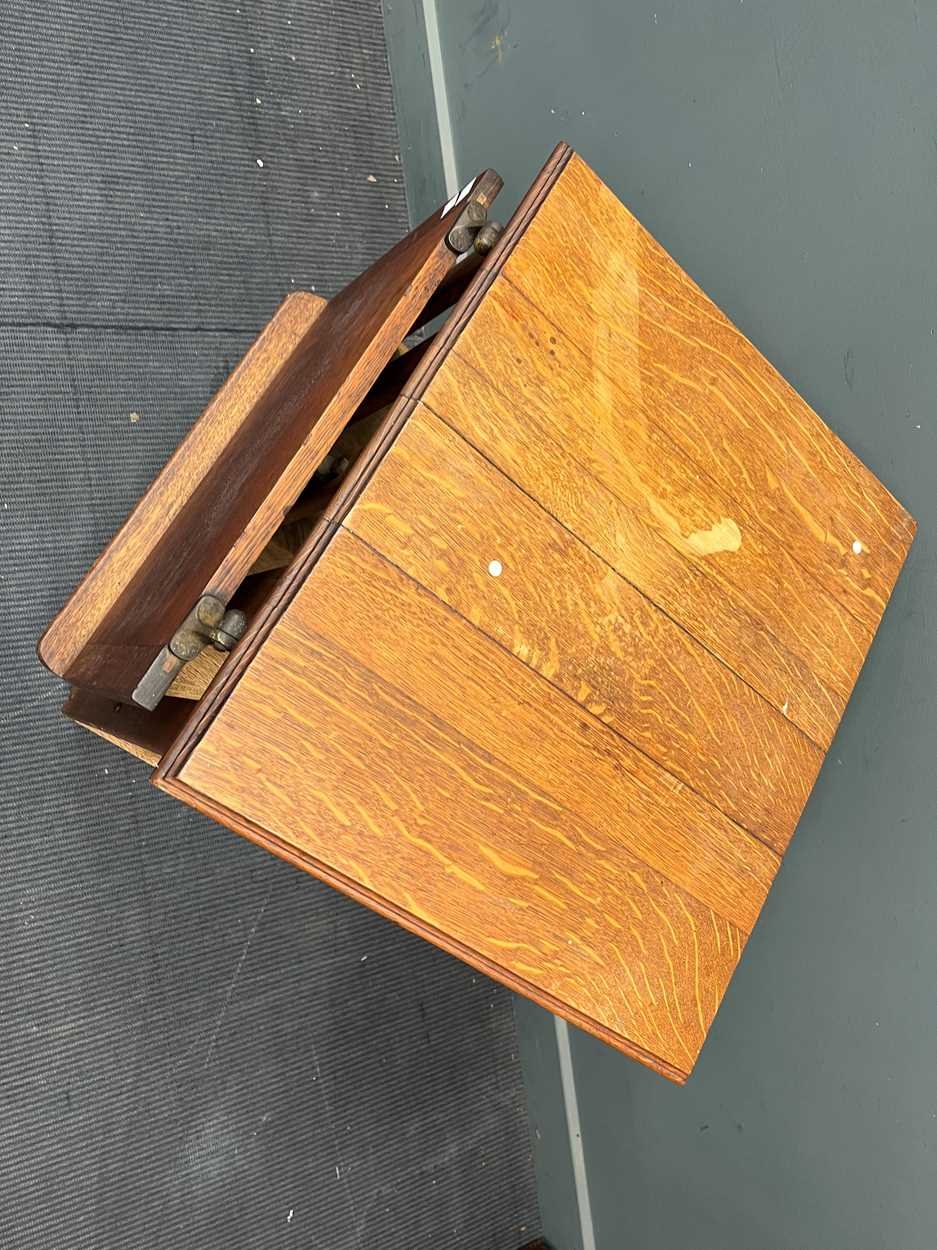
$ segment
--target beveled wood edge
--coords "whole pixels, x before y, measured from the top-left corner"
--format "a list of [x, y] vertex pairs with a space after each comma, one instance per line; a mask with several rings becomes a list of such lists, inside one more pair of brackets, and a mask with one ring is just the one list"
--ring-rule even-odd
[[627, 1038], [572, 1007], [424, 920], [246, 818], [196, 790], [176, 776], [154, 775], [154, 782], [159, 788], [280, 858], [415, 934], [571, 1023], [679, 1085], [684, 1085], [691, 1072], [672, 1065]]
[[187, 700], [173, 697], [163, 700], [158, 709], [151, 713], [133, 704], [114, 700], [97, 692], [76, 688], [71, 689], [61, 710], [65, 717], [111, 741], [154, 766], [158, 764], [162, 756], [175, 739], [189, 716], [191, 704]]
[[495, 246], [485, 258], [446, 322], [434, 338], [432, 347], [414, 371], [405, 394], [414, 399], [420, 398], [445, 356], [501, 270], [541, 204], [575, 153], [570, 145], [562, 141], [555, 148], [516, 209]]
[[74, 724], [116, 747], [152, 768], [158, 764], [160, 758], [159, 754], [76, 718], [71, 718]]
[[[311, 325], [328, 306], [328, 301], [312, 292], [289, 293], [242, 358], [130, 512], [40, 638], [35, 651], [44, 665], [73, 685], [106, 689], [95, 680], [88, 680], [80, 665], [100, 631], [105, 628], [118, 608], [122, 597], [146, 571], [148, 559], [155, 547], [145, 547], [143, 557], [134, 562], [132, 574], [121, 573], [117, 592], [101, 596], [98, 583], [115, 564], [115, 558], [141, 529], [141, 520], [158, 508], [177, 467], [190, 461], [192, 443], [205, 438], [205, 418], [217, 410], [224, 411], [225, 397], [238, 390], [275, 333], [279, 317], [301, 302], [312, 311]], [[430, 226], [441, 232], [432, 251], [425, 258], [385, 325], [399, 314], [400, 303], [411, 297], [425, 273], [432, 277], [429, 299], [440, 283], [457, 266], [458, 256], [447, 243], [447, 233], [472, 198], [488, 209], [504, 183], [493, 169], [484, 169], [469, 182], [458, 197], [450, 200], [396, 243], [390, 253]], [[355, 406], [347, 406], [352, 370], [330, 400], [279, 477], [281, 482], [290, 476], [296, 464], [304, 460], [316, 426], [334, 405], [345, 410], [344, 427]], [[231, 547], [199, 593], [217, 593], [224, 599], [233, 587], [228, 584], [237, 571], [230, 558]], [[174, 515], [181, 515], [217, 461], [217, 456], [198, 464], [199, 472]], [[114, 685], [107, 692], [115, 697], [135, 702], [134, 686]], [[106, 643], [97, 648], [113, 656], [142, 650]], [[376, 340], [372, 338], [358, 362], [369, 361]], [[405, 336], [412, 322], [412, 314], [397, 328], [401, 338]], [[367, 269], [345, 288], [338, 298], [369, 274]], [[229, 446], [244, 424], [241, 420], [224, 446]], [[265, 511], [266, 500], [261, 503], [254, 518]], [[321, 459], [308, 462], [312, 472]], [[160, 649], [155, 648], [150, 659], [155, 661]], [[253, 521], [244, 530], [250, 532]]]
[[574, 150], [563, 141], [557, 145], [512, 216], [494, 248], [484, 258], [475, 275], [413, 373], [406, 388], [358, 458], [330, 506], [286, 571], [263, 609], [215, 677], [152, 776], [153, 784], [162, 785], [178, 776], [179, 771], [272, 628], [330, 542], [339, 525], [363, 491], [380, 462], [402, 429], [451, 347], [498, 274], [535, 213], [572, 156]]
[[[213, 394], [179, 443], [149, 483], [73, 590], [54, 618], [49, 622], [36, 644], [37, 657], [53, 673], [67, 679], [67, 673], [119, 596], [113, 596], [106, 608], [100, 610], [90, 626], [81, 620], [85, 602], [92, 601], [102, 568], [106, 568], [128, 543], [131, 523], [146, 517], [147, 512], [160, 507], [169, 482], [175, 477], [177, 468], [190, 457], [192, 445], [205, 438], [205, 429], [199, 427], [206, 418], [210, 421], [214, 413], [223, 409], [227, 399], [241, 387], [257, 365], [291, 309], [307, 303], [311, 314], [310, 326], [325, 308], [328, 301], [312, 291], [293, 291], [284, 297], [231, 372]], [[200, 466], [199, 476], [190, 483], [186, 498], [195, 491], [211, 466], [208, 461]], [[82, 626], [76, 638], [67, 638], [68, 631], [74, 628], [75, 620]], [[126, 583], [132, 579], [128, 573]]]

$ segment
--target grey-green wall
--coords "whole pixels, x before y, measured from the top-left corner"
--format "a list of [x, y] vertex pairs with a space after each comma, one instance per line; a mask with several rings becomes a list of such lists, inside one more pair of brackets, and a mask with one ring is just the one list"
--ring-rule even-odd
[[[679, 1090], [582, 1034], [573, 1034], [573, 1053], [598, 1248], [606, 1250], [931, 1250], [937, 1245], [937, 674], [934, 522], [937, 518], [937, 5], [934, 1], [706, 0], [558, 4], [551, 0], [438, 0], [437, 10], [459, 175], [491, 165], [505, 176], [503, 218], [559, 137], [571, 142], [666, 247], [919, 519], [919, 537], [774, 890], [689, 1085]], [[562, 1105], [546, 1026], [530, 1013], [521, 1015], [532, 1119], [551, 1139], [538, 1142], [545, 1224], [559, 1250], [573, 1250], [577, 1238], [557, 1212], [570, 1199], [563, 1187]], [[407, 172], [435, 160], [416, 146]]]

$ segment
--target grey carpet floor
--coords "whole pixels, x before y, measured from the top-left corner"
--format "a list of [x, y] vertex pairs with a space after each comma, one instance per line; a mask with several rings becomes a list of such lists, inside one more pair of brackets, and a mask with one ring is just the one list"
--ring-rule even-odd
[[287, 290], [304, 287], [332, 294], [408, 228], [379, 3], [293, 3], [0, 2], [0, 7], [0, 527], [0, 718], [0, 1245], [19, 1248], [268, 1247], [512, 1250], [537, 1233], [538, 1219], [510, 995], [464, 966], [152, 790], [145, 767], [60, 718], [64, 687], [34, 659], [35, 638]]

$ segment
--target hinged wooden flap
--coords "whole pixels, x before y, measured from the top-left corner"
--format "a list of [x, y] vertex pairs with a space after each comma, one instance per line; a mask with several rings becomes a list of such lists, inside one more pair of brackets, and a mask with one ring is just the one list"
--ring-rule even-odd
[[[348, 420], [457, 258], [446, 237], [472, 203], [487, 209], [503, 183], [490, 169], [411, 233], [329, 302], [303, 292], [289, 296], [43, 636], [38, 651], [45, 665], [75, 685], [152, 706], [153, 673], [162, 663], [168, 641], [206, 593], [226, 603]], [[149, 695], [140, 687], [149, 670], [151, 677]]]

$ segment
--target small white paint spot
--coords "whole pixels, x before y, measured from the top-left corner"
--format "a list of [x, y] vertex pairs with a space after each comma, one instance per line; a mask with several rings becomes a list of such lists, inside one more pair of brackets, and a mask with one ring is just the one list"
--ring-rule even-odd
[[249, 51], [252, 55], [253, 54], [255, 50], [252, 46], [251, 48], [250, 46]]
[[335, 1166], [335, 1171], [336, 1179], [340, 1179], [340, 1169], [338, 1165]]
[[856, 539], [852, 545], [852, 550], [855, 555], [860, 555], [863, 551], [863, 546], [860, 540]]
[[496, 578], [500, 576], [503, 570], [503, 567], [500, 561], [496, 560], [492, 560], [488, 566], [489, 575]]
[[785, 702], [781, 710], [784, 715], [788, 715], [789, 709], [789, 701], [785, 701]]
[[364, 963], [367, 959], [368, 957], [365, 953], [365, 955], [361, 957], [360, 962]]
[[367, 175], [367, 181], [370, 183], [377, 183], [377, 178], [372, 174]]
[[260, 97], [255, 97], [255, 104], [257, 105], [261, 105], [262, 101]]
[[294, 1212], [292, 1208], [289, 1211], [287, 1218], [287, 1222], [289, 1225], [292, 1221]]
[[259, 168], [263, 168], [264, 166], [264, 162], [260, 157], [256, 158], [256, 163]]

